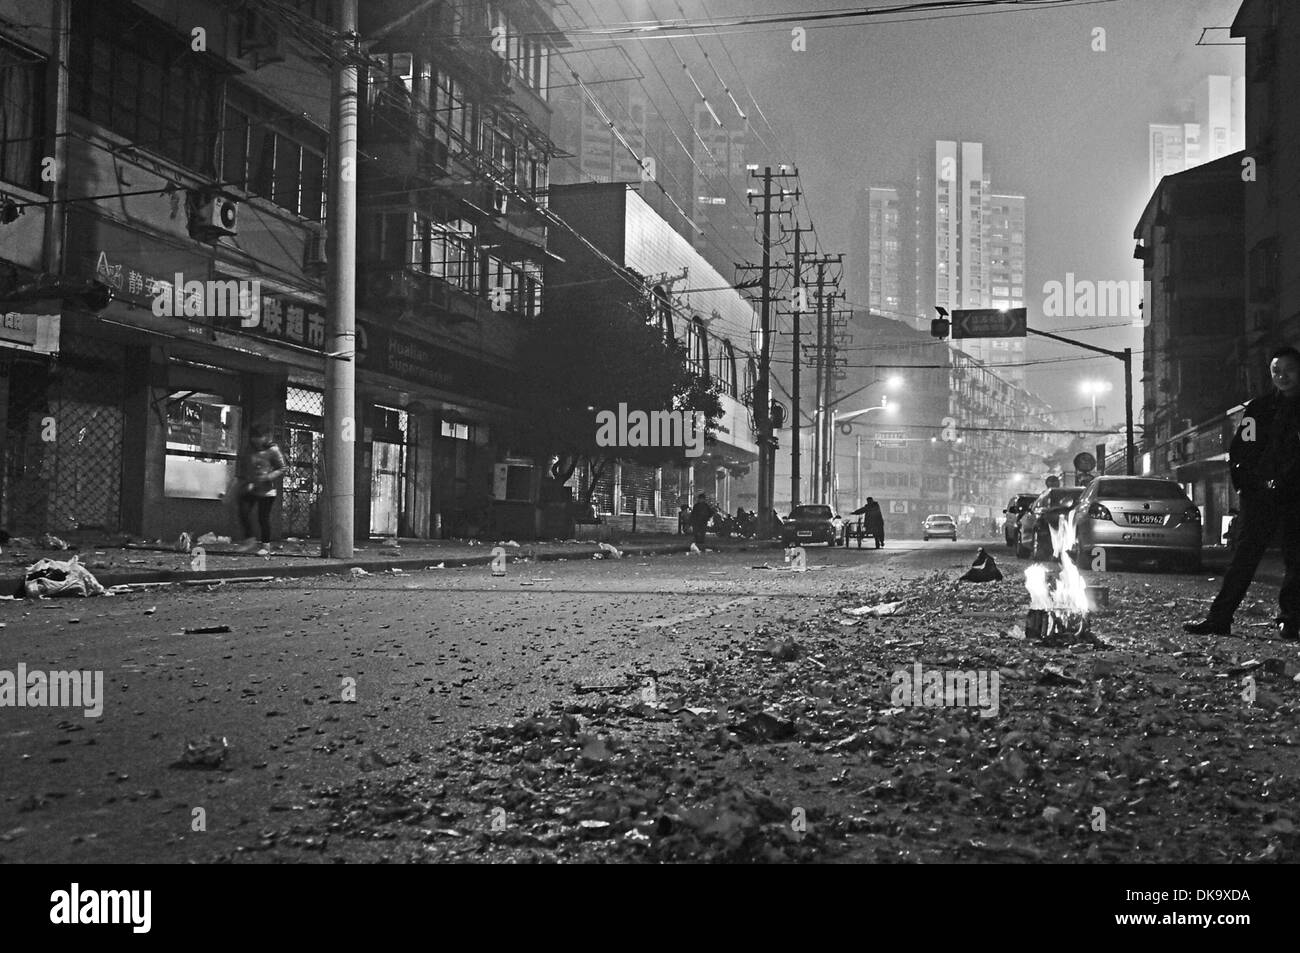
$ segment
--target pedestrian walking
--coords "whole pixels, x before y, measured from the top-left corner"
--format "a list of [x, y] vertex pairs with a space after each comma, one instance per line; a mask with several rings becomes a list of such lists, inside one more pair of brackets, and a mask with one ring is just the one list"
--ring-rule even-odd
[[680, 506], [678, 517], [679, 521], [678, 532], [679, 535], [685, 535], [690, 532], [691, 508], [686, 502], [682, 502]]
[[714, 509], [709, 503], [705, 494], [700, 492], [690, 514], [690, 520], [696, 545], [702, 548], [705, 542], [705, 535], [710, 521], [714, 514]]
[[[265, 427], [255, 425], [250, 428], [250, 448], [240, 459], [241, 490], [238, 503], [239, 517], [244, 537], [243, 549], [264, 554], [271, 539], [270, 512], [277, 496], [276, 482], [283, 476], [287, 461]], [[259, 534], [254, 535], [251, 517], [256, 509]]]
[[1281, 637], [1293, 640], [1300, 636], [1300, 352], [1290, 346], [1273, 351], [1269, 367], [1274, 390], [1247, 403], [1229, 450], [1230, 476], [1240, 496], [1240, 509], [1233, 532], [1234, 553], [1220, 589], [1204, 621], [1184, 623], [1184, 630], [1194, 634], [1228, 635], [1233, 615], [1247, 592], [1263, 554], [1280, 527], [1285, 574], [1279, 596]]

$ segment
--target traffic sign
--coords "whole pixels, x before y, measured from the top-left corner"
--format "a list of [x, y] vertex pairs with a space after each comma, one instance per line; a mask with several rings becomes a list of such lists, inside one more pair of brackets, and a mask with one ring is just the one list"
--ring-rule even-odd
[[1027, 311], [1024, 307], [1006, 310], [992, 309], [979, 309], [955, 310], [951, 312], [952, 323], [951, 334], [952, 339], [1027, 337]]

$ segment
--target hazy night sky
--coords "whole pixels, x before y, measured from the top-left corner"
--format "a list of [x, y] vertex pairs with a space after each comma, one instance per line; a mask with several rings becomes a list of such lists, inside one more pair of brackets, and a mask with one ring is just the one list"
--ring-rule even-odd
[[[1094, 280], [1141, 280], [1140, 264], [1132, 258], [1134, 225], [1148, 198], [1146, 127], [1149, 122], [1193, 121], [1175, 108], [1207, 73], [1242, 74], [1242, 47], [1197, 47], [1202, 27], [1228, 27], [1239, 5], [1238, 0], [1118, 0], [1056, 9], [1011, 11], [908, 22], [854, 21], [827, 26], [808, 23], [807, 52], [791, 50], [791, 25], [729, 28], [720, 36], [759, 104], [778, 129], [792, 134], [810, 211], [824, 250], [846, 253], [857, 188], [907, 177], [915, 158], [932, 153], [935, 138], [983, 141], [994, 190], [1024, 194], [1027, 199], [1027, 303], [1030, 325], [1046, 330], [1109, 323], [1115, 319], [1043, 319], [1043, 283], [1064, 280], [1067, 272]], [[1121, 363], [1098, 355], [1094, 360], [1029, 367], [1029, 385], [1064, 411], [1083, 404], [1075, 385], [1083, 377], [1106, 377], [1114, 384], [1105, 419], [1121, 421]], [[855, 3], [809, 0], [680, 0], [687, 15], [735, 16], [892, 5], [896, 0]], [[693, 39], [672, 41], [727, 125], [738, 120]], [[574, 7], [588, 20], [610, 25], [645, 16], [646, 0], [576, 0]], [[1080, 332], [1079, 338], [1103, 346], [1141, 348], [1140, 329], [1120, 328]], [[665, 73], [682, 81], [677, 95], [685, 105], [696, 97], [663, 39], [646, 41]], [[742, 88], [715, 35], [702, 34], [705, 50], [739, 98]], [[1031, 337], [1029, 358], [1081, 357], [1085, 352]], [[666, 20], [678, 16], [677, 0], [649, 0], [649, 9]], [[1106, 52], [1092, 51], [1093, 29], [1105, 28]], [[1226, 31], [1217, 31], [1206, 40], [1230, 41]], [[578, 48], [598, 41], [581, 37]]]

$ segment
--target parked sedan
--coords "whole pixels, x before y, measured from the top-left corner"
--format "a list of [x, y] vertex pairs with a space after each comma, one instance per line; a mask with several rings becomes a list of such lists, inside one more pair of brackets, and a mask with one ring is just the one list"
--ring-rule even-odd
[[1021, 516], [1016, 543], [1016, 557], [1027, 559], [1051, 559], [1053, 550], [1050, 533], [1051, 528], [1057, 527], [1062, 516], [1074, 508], [1084, 492], [1084, 487], [1058, 487], [1045, 490]]
[[835, 515], [830, 506], [822, 504], [808, 504], [795, 507], [787, 521], [781, 527], [782, 542], [787, 545], [823, 542], [830, 546], [834, 546], [838, 543], [840, 523], [839, 517]]
[[1012, 496], [1004, 510], [1003, 535], [1008, 548], [1012, 548], [1016, 545], [1019, 522], [1024, 513], [1029, 509], [1037, 498], [1038, 494], [1032, 493], [1023, 493]]
[[1194, 571], [1200, 567], [1202, 539], [1201, 513], [1177, 483], [1163, 478], [1119, 476], [1097, 477], [1086, 489], [1072, 517], [1075, 524], [1077, 547], [1076, 556], [1081, 566], [1089, 569], [1100, 555], [1108, 565], [1125, 557], [1156, 559], [1163, 564]]
[[957, 536], [957, 529], [955, 519], [949, 514], [930, 514], [923, 522], [923, 537], [925, 541], [938, 537], [946, 537], [956, 542]]

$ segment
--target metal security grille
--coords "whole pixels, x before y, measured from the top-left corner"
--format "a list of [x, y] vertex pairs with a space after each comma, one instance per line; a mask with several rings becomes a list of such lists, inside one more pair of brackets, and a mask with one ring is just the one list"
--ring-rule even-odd
[[119, 531], [121, 519], [122, 443], [124, 418], [122, 369], [125, 356], [122, 346], [68, 336], [62, 340], [60, 357], [47, 368], [25, 362], [13, 364], [9, 380], [10, 404], [5, 450], [5, 520], [13, 534], [26, 535], [84, 530]]
[[[615, 463], [609, 462], [605, 467], [601, 477], [595, 481], [595, 486], [591, 496], [591, 500], [597, 514], [612, 515], [614, 500], [614, 477]], [[576, 488], [575, 499], [581, 499], [592, 484], [590, 468], [584, 466], [575, 472]]]
[[629, 515], [635, 512], [639, 514], [654, 515], [656, 495], [656, 468], [632, 463], [621, 463], [621, 490], [620, 513]]
[[300, 537], [315, 537], [320, 535], [320, 493], [323, 480], [323, 392], [302, 387], [288, 386], [286, 395], [285, 440], [282, 449], [286, 459], [286, 472], [282, 486], [281, 521], [284, 535]]

